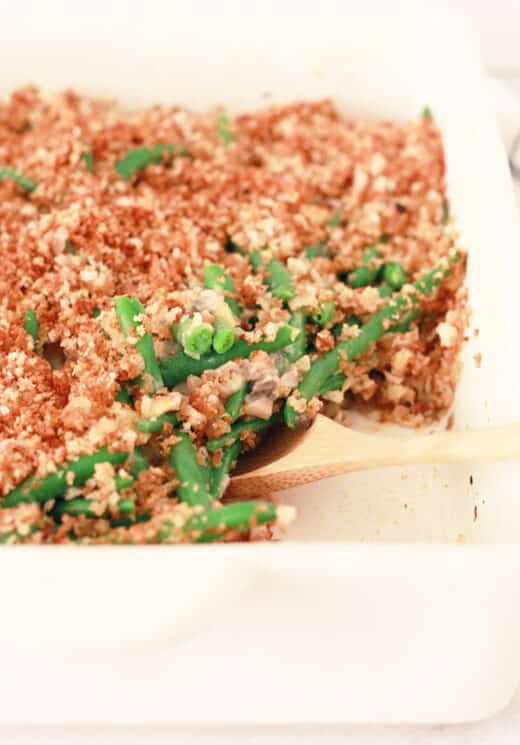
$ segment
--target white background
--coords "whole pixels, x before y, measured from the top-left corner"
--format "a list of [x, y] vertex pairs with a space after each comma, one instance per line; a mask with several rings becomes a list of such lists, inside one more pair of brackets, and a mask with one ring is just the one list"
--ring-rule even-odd
[[[78, 743], [93, 745], [123, 744], [127, 745], [156, 745], [177, 742], [190, 744], [227, 745], [279, 745], [335, 745], [341, 743], [360, 745], [455, 745], [466, 744], [487, 745], [516, 743], [520, 742], [520, 692], [507, 711], [489, 721], [472, 725], [421, 727], [410, 726], [393, 728], [363, 726], [321, 727], [187, 728], [90, 728], [58, 729], [0, 728], [0, 745], [74, 745]], [[493, 78], [506, 86], [503, 90], [496, 83], [491, 89], [497, 111], [503, 126], [505, 139], [509, 144], [517, 126], [520, 131], [520, 0], [453, 0], [449, 2], [430, 3], [458, 8], [468, 16], [470, 23], [480, 34], [483, 57]], [[516, 93], [516, 101], [507, 91]]]

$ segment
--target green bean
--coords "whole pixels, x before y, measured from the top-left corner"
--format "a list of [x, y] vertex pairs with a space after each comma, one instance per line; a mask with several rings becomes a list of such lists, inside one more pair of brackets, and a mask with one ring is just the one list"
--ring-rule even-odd
[[284, 264], [277, 259], [273, 259], [265, 265], [260, 251], [254, 251], [249, 255], [250, 263], [257, 272], [263, 265], [264, 271], [264, 282], [269, 288], [272, 295], [284, 301], [287, 301], [295, 297], [296, 293], [293, 284], [291, 276]]
[[137, 420], [136, 425], [137, 430], [143, 433], [156, 433], [161, 431], [166, 424], [170, 424], [173, 426], [177, 424], [178, 418], [174, 412], [168, 412], [153, 418], [144, 418]]
[[[298, 389], [300, 396], [306, 400], [310, 400], [319, 391], [329, 378], [338, 371], [342, 357], [351, 362], [366, 352], [372, 344], [377, 341], [388, 331], [387, 325], [390, 321], [390, 329], [403, 320], [404, 314], [411, 310], [418, 301], [415, 295], [406, 293], [397, 295], [381, 310], [360, 328], [358, 336], [338, 343], [335, 348], [315, 360], [299, 385]], [[457, 255], [435, 269], [413, 284], [416, 292], [425, 295], [429, 294], [441, 281], [451, 273], [450, 265], [459, 259], [461, 255]], [[296, 426], [296, 412], [290, 404], [286, 402], [284, 412], [286, 424], [290, 427]]]
[[146, 146], [140, 147], [130, 150], [124, 158], [116, 162], [115, 169], [120, 177], [126, 180], [133, 178], [137, 173], [149, 165], [163, 162], [164, 154], [168, 155], [170, 160], [175, 156], [186, 157], [190, 155], [186, 148], [171, 144], [160, 145]]
[[190, 540], [201, 543], [218, 540], [224, 536], [226, 532], [231, 530], [246, 533], [256, 526], [276, 521], [279, 509], [272, 503], [258, 500], [253, 501], [232, 503], [206, 511], [204, 514], [192, 516], [185, 524], [183, 530]]
[[368, 285], [375, 280], [380, 270], [380, 266], [376, 261], [382, 257], [376, 245], [372, 243], [365, 251], [362, 258], [362, 265], [348, 274], [348, 284], [354, 288], [360, 288]]
[[[109, 452], [105, 447], [93, 454], [80, 456], [77, 460], [68, 462], [55, 471], [37, 480], [35, 476], [28, 477], [5, 497], [2, 507], [11, 507], [24, 502], [44, 502], [64, 494], [69, 486], [83, 486], [87, 480], [93, 476], [96, 464], [108, 462], [114, 465], [121, 465], [128, 457], [128, 452]], [[68, 474], [72, 474], [72, 478], [67, 478]]]
[[208, 452], [214, 452], [231, 444], [240, 438], [241, 433], [248, 431], [255, 432], [268, 428], [281, 420], [281, 415], [278, 411], [267, 420], [256, 418], [248, 420], [243, 419], [238, 421], [233, 424], [229, 432], [220, 437], [208, 440], [206, 445]]
[[241, 314], [239, 305], [235, 298], [236, 292], [232, 278], [225, 272], [224, 268], [216, 264], [206, 264], [204, 267], [204, 284], [206, 288], [216, 290], [222, 292], [226, 303], [236, 318], [240, 318]]
[[9, 167], [0, 167], [0, 182], [9, 179], [13, 181], [24, 190], [28, 193], [32, 193], [37, 187], [37, 183], [28, 178], [24, 174], [20, 173]]
[[132, 476], [137, 479], [140, 473], [150, 468], [150, 464], [144, 452], [141, 447], [136, 447], [133, 452], [129, 459], [128, 469]]
[[152, 383], [152, 390], [155, 392], [164, 386], [158, 363], [155, 354], [153, 339], [152, 335], [149, 333], [145, 333], [135, 345], [136, 350], [139, 352], [144, 361], [144, 371], [150, 376]]
[[308, 259], [312, 259], [318, 257], [328, 257], [328, 246], [326, 242], [322, 241], [316, 244], [310, 245], [306, 247], [304, 251], [305, 255]]
[[384, 283], [381, 283], [377, 288], [378, 291], [381, 298], [385, 298], [389, 297], [393, 294], [393, 290], [392, 289], [388, 284]]
[[131, 476], [125, 476], [119, 473], [116, 473], [114, 478], [116, 490], [118, 491], [122, 491], [131, 487], [134, 483], [135, 479]]
[[169, 464], [174, 470], [179, 483], [176, 492], [181, 501], [193, 506], [198, 505], [209, 507], [211, 500], [207, 486], [204, 472], [197, 459], [197, 453], [189, 435], [183, 432], [177, 432], [180, 439], [170, 450], [169, 459]]
[[199, 319], [189, 318], [179, 324], [175, 325], [172, 330], [176, 339], [183, 348], [184, 352], [192, 358], [199, 359], [201, 355], [205, 354], [211, 349], [213, 338], [213, 333], [211, 327], [201, 321], [199, 316]]
[[342, 372], [331, 375], [319, 389], [319, 395], [324, 395], [332, 391], [340, 389], [343, 385], [346, 380], [346, 377]]
[[93, 501], [82, 497], [78, 497], [68, 500], [61, 500], [57, 501], [52, 510], [52, 515], [55, 520], [60, 521], [65, 514], [75, 517], [83, 515], [86, 517], [91, 518], [102, 517], [91, 509]]
[[228, 117], [224, 115], [220, 115], [217, 120], [217, 135], [222, 142], [226, 147], [235, 141], [235, 136], [229, 127], [229, 121]]
[[383, 281], [387, 283], [391, 289], [391, 290], [398, 291], [406, 284], [408, 278], [405, 270], [399, 262], [390, 262], [384, 265], [382, 275]]
[[[77, 516], [84, 515], [89, 518], [101, 517], [98, 513], [92, 510], [93, 500], [87, 499], [83, 497], [78, 497], [68, 500], [58, 499], [51, 512], [55, 520], [60, 520], [64, 514], [72, 516]], [[133, 485], [134, 481], [133, 477], [125, 477], [118, 473], [115, 476], [115, 485], [117, 491], [121, 491]], [[131, 499], [124, 499], [119, 501], [118, 508], [120, 513], [135, 511], [135, 502]]]
[[296, 296], [296, 292], [293, 285], [292, 278], [290, 274], [283, 263], [278, 260], [272, 260], [265, 266], [266, 274], [266, 280], [271, 292], [273, 296], [284, 301], [288, 301]]
[[134, 513], [136, 508], [135, 503], [133, 499], [127, 499], [123, 499], [119, 501], [118, 506], [119, 513], [122, 514]]
[[39, 336], [39, 323], [36, 314], [34, 310], [31, 309], [24, 312], [24, 329], [32, 338], [34, 342], [34, 349], [36, 349], [38, 344]]
[[217, 354], [223, 354], [229, 351], [233, 346], [235, 342], [235, 329], [224, 317], [215, 316], [214, 325], [213, 348]]
[[65, 249], [68, 254], [72, 255], [76, 255], [76, 250], [72, 244], [67, 240], [66, 242], [65, 240]]
[[412, 323], [420, 317], [420, 313], [419, 309], [414, 308], [407, 311], [403, 313], [401, 321], [396, 324], [388, 330], [388, 333], [404, 333], [408, 332]]
[[225, 409], [232, 422], [236, 420], [239, 416], [244, 402], [247, 390], [247, 386], [245, 382], [240, 388], [227, 399]]
[[88, 173], [92, 173], [93, 169], [93, 155], [92, 151], [87, 151], [89, 152], [84, 152], [80, 157], [80, 158], [84, 163], [86, 172]]
[[151, 512], [145, 512], [136, 516], [132, 518], [124, 517], [110, 519], [110, 526], [113, 528], [121, 527], [128, 528], [138, 523], [146, 522], [151, 519]]
[[332, 301], [324, 301], [320, 306], [317, 311], [313, 312], [312, 317], [314, 321], [323, 326], [333, 321], [336, 311], [336, 304]]
[[211, 468], [211, 492], [213, 496], [217, 500], [221, 498], [223, 489], [222, 488], [225, 477], [230, 471], [238, 457], [242, 446], [240, 439], [237, 439], [231, 446], [223, 451], [220, 464]]
[[124, 385], [121, 385], [115, 395], [115, 401], [122, 403], [128, 404], [129, 405], [133, 405], [133, 400], [129, 393], [127, 389]]
[[251, 265], [254, 271], [258, 271], [264, 264], [261, 252], [259, 250], [255, 250], [249, 254], [248, 258]]
[[200, 376], [206, 370], [218, 368], [230, 360], [249, 357], [254, 351], [261, 350], [270, 353], [284, 348], [294, 341], [295, 329], [289, 325], [280, 327], [273, 341], [262, 341], [250, 344], [244, 339], [237, 340], [232, 348], [223, 354], [211, 353], [197, 360], [181, 352], [160, 361], [160, 369], [166, 385], [171, 388], [185, 380], [190, 375]]
[[[117, 296], [115, 299], [115, 310], [119, 325], [125, 337], [132, 331], [142, 324], [142, 319], [137, 319], [144, 314], [144, 308], [137, 299], [126, 296]], [[136, 350], [139, 352], [144, 362], [144, 369], [151, 379], [154, 392], [163, 387], [164, 385], [158, 363], [156, 359], [152, 335], [147, 331], [138, 341], [135, 345]], [[142, 378], [139, 378], [139, 382], [142, 382]]]
[[330, 227], [334, 227], [341, 226], [343, 222], [342, 214], [338, 211], [336, 211], [329, 220], [327, 224]]
[[297, 329], [299, 333], [295, 341], [286, 348], [283, 353], [284, 358], [291, 364], [297, 361], [305, 354], [307, 346], [307, 339], [305, 331], [306, 323], [306, 317], [302, 310], [292, 312], [291, 317], [289, 322], [292, 327]]
[[448, 224], [450, 216], [450, 207], [449, 202], [448, 200], [444, 200], [442, 207], [442, 212], [441, 223], [444, 227]]

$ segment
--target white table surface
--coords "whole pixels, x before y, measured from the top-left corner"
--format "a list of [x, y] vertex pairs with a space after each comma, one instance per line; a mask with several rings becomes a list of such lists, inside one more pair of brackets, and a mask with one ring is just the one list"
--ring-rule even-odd
[[[295, 745], [438, 745], [510, 745], [520, 743], [520, 689], [508, 709], [488, 721], [468, 725], [406, 726], [396, 727], [349, 725], [341, 726], [211, 727], [156, 728], [142, 727], [97, 727], [51, 728], [0, 727], [0, 745], [106, 745], [164, 745], [172, 743], [187, 745]], [[509, 149], [515, 135], [520, 129], [520, 63], [518, 74], [511, 70], [490, 81], [490, 94], [493, 98], [506, 144]], [[520, 181], [515, 187], [520, 211]]]

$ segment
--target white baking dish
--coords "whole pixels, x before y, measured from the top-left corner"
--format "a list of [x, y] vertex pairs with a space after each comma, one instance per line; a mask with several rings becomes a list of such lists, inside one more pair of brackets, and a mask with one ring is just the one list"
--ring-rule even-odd
[[[470, 720], [490, 715], [508, 702], [520, 677], [520, 547], [519, 466], [399, 468], [334, 479], [285, 494], [301, 513], [287, 543], [198, 547], [102, 548], [3, 548], [0, 552], [0, 723], [111, 723], [417, 721], [440, 722]], [[408, 4], [326, 2], [110, 3], [34, 2], [3, 7], [0, 31], [0, 96], [29, 80], [51, 89], [72, 85], [84, 93], [118, 96], [129, 104], [165, 101], [201, 108], [221, 103], [234, 110], [282, 100], [332, 96], [348, 116], [414, 117], [428, 103], [445, 134], [450, 196], [470, 257], [468, 280], [478, 338], [471, 334], [456, 409], [456, 427], [505, 422], [520, 417], [517, 282], [512, 194], [503, 151], [484, 99], [479, 65], [460, 20], [451, 13], [418, 11]], [[472, 362], [475, 353], [483, 354], [480, 370]]]

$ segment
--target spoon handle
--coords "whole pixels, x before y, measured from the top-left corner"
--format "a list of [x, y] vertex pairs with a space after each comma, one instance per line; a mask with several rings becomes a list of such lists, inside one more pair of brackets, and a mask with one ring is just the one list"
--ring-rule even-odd
[[373, 469], [388, 466], [495, 461], [520, 459], [520, 423], [482, 429], [442, 432], [427, 435], [416, 433], [400, 437], [377, 434], [369, 434], [346, 428], [319, 414], [313, 425], [301, 439], [271, 460], [258, 464], [249, 471], [233, 476], [229, 490], [229, 495], [243, 498], [268, 494], [272, 492], [349, 472]]
[[[342, 438], [343, 454], [337, 451], [337, 462], [343, 461], [349, 470], [361, 470], [391, 465], [436, 464], [445, 463], [478, 462], [520, 459], [520, 423], [472, 430], [442, 432], [426, 435], [416, 434], [400, 438], [358, 433], [353, 437]], [[346, 451], [350, 446], [351, 452]]]

